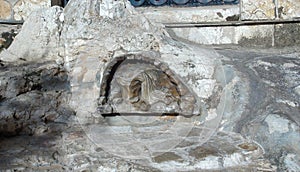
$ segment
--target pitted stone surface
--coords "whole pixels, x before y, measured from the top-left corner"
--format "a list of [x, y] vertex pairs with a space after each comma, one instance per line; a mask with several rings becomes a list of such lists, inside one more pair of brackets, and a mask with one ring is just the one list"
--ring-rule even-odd
[[47, 0], [20, 0], [14, 5], [13, 9], [14, 13], [14, 19], [17, 20], [26, 20], [30, 13], [36, 10], [41, 9], [48, 7], [50, 7], [51, 3], [51, 1]]
[[243, 0], [239, 3], [241, 3], [241, 19], [244, 20], [254, 20], [271, 19], [275, 19], [275, 5], [273, 1], [273, 0], [256, 1], [250, 0]]
[[278, 17], [283, 19], [298, 18], [300, 17], [300, 1], [298, 0], [278, 0]]

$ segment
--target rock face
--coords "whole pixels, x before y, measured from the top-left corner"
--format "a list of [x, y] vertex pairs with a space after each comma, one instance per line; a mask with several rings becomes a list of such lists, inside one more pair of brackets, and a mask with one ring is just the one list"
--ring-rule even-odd
[[[266, 52], [247, 52], [248, 55], [241, 57], [240, 55], [244, 50], [230, 51], [222, 50], [218, 52], [233, 59], [231, 60], [224, 60], [224, 63], [231, 66], [232, 65], [250, 82], [248, 86], [249, 88], [249, 98], [243, 114], [233, 126], [232, 130], [239, 132], [246, 136], [255, 140], [265, 149], [265, 156], [269, 159], [272, 164], [276, 164], [275, 161], [279, 162], [277, 168], [278, 171], [299, 171], [299, 147], [298, 143], [300, 138], [299, 131], [299, 103], [299, 96], [294, 88], [296, 88], [299, 84], [299, 78], [296, 73], [299, 71], [299, 64], [296, 63], [299, 59], [299, 53], [283, 52], [282, 54], [277, 51], [269, 50]], [[293, 156], [290, 162], [285, 162], [285, 159], [289, 159], [290, 156]], [[298, 164], [295, 166], [290, 164]]]
[[[50, 60], [55, 59], [59, 56], [58, 52], [59, 46], [59, 39], [61, 24], [62, 24], [59, 18], [62, 12], [62, 9], [58, 7], [54, 7], [46, 11], [34, 12], [29, 19], [33, 23], [29, 22], [25, 22], [21, 31], [19, 35], [11, 45], [11, 46], [8, 50], [4, 50], [0, 56], [0, 59], [6, 61], [16, 61], [20, 59], [20, 58], [26, 61], [38, 60], [41, 59], [45, 60], [50, 59]], [[14, 52], [18, 49], [18, 53]], [[30, 39], [30, 44], [27, 43]]]
[[[296, 97], [290, 98], [286, 94], [291, 88], [297, 92], [298, 79], [295, 73], [299, 67], [297, 60], [299, 54], [293, 54], [289, 57], [280, 56], [284, 60], [275, 62], [273, 58], [260, 58], [252, 60], [253, 56], [267, 56], [259, 52], [240, 52], [233, 50], [217, 50], [174, 40], [168, 34], [160, 25], [154, 25], [146, 18], [135, 11], [127, 1], [72, 0], [65, 9], [56, 7], [35, 13], [25, 22], [22, 30], [9, 48], [0, 54], [1, 66], [0, 101], [1, 105], [0, 126], [2, 136], [0, 152], [0, 169], [34, 171], [40, 170], [61, 171], [111, 171], [115, 169], [122, 171], [161, 171], [240, 170], [253, 171], [298, 170], [299, 148], [298, 144], [299, 140], [299, 101]], [[272, 101], [277, 90], [282, 90], [276, 100]], [[283, 111], [276, 109], [276, 105], [292, 110]], [[283, 137], [287, 134], [291, 139], [290, 143]], [[268, 90], [269, 95], [264, 96], [264, 90]], [[15, 144], [23, 140], [25, 145]], [[278, 79], [275, 74], [282, 74]], [[25, 43], [29, 39], [31, 44]], [[244, 62], [242, 56], [248, 60]], [[278, 146], [278, 150], [271, 149]]]
[[56, 131], [55, 126], [57, 123], [53, 123], [54, 125], [49, 128], [49, 124], [61, 118], [65, 118], [72, 115], [73, 111], [69, 108], [67, 102], [63, 100], [67, 92], [69, 83], [67, 73], [61, 67], [54, 63], [25, 64], [20, 66], [7, 63], [2, 63], [0, 79], [1, 77], [0, 96], [1, 103], [0, 112], [1, 121], [0, 134], [2, 136], [13, 136], [21, 134], [36, 135], [44, 134], [48, 132], [51, 133], [50, 129]]

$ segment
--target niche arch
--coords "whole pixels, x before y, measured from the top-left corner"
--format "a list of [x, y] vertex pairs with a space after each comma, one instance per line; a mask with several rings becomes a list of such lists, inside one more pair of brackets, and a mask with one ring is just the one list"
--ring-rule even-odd
[[136, 113], [143, 114], [179, 114], [187, 116], [200, 114], [200, 103], [196, 95], [182, 82], [181, 78], [166, 65], [158, 60], [150, 57], [147, 53], [142, 53], [138, 54], [129, 54], [116, 57], [107, 64], [102, 76], [100, 83], [100, 93], [98, 101], [98, 105], [100, 113], [105, 114], [117, 113], [128, 114]]

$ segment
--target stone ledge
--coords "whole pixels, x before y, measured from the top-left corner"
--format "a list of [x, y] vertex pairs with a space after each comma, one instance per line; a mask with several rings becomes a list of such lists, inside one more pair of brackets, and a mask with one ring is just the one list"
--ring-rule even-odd
[[214, 6], [194, 7], [178, 8], [170, 7], [161, 7], [155, 8], [151, 7], [141, 8], [136, 8], [136, 10], [143, 14], [152, 21], [159, 23], [174, 23], [191, 22], [195, 23], [196, 22], [219, 21], [223, 21], [232, 20], [232, 18], [236, 16], [238, 17], [239, 16], [239, 12], [240, 10], [238, 5], [224, 5], [220, 6]]
[[280, 47], [298, 45], [300, 44], [299, 40], [300, 40], [299, 36], [300, 24], [296, 23], [287, 23], [283, 24], [258, 25], [236, 26], [226, 26], [202, 27], [197, 27], [175, 28], [169, 28], [168, 31], [172, 36], [190, 41], [200, 44], [208, 45], [231, 44], [238, 44], [242, 46], [249, 46], [256, 47], [254, 46], [264, 47], [268, 47], [275, 46]]

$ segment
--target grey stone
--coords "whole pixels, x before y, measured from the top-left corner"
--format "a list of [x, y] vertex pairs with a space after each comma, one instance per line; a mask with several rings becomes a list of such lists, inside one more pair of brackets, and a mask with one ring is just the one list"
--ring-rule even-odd
[[297, 95], [298, 94], [300, 97], [300, 86], [298, 86], [295, 88], [294, 89]]
[[276, 25], [275, 28], [275, 33], [274, 31], [275, 39], [275, 46], [281, 47], [283, 46], [287, 46], [300, 45], [299, 39], [299, 35], [294, 33], [299, 33], [300, 31], [300, 25], [298, 24], [287, 24], [283, 25]]

